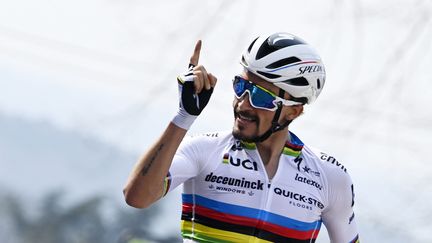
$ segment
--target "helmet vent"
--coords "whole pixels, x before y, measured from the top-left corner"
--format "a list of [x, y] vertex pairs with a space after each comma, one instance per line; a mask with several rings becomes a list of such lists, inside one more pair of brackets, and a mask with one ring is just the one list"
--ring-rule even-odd
[[280, 49], [295, 45], [304, 44], [306, 44], [304, 42], [297, 38], [293, 38], [292, 36], [287, 36], [280, 34], [276, 34], [269, 37], [263, 42], [258, 51], [256, 57], [257, 60], [266, 56]]
[[321, 88], [320, 79], [317, 79], [317, 89], [319, 90]]
[[279, 49], [281, 49], [281, 47], [272, 45], [269, 45], [269, 42], [267, 37], [267, 40], [263, 42], [261, 46], [260, 47], [257, 52], [256, 59], [258, 60]]
[[291, 64], [297, 62], [302, 61], [298, 58], [293, 56], [291, 57], [282, 59], [270, 64], [265, 67], [272, 69], [277, 68]]
[[243, 65], [247, 66], [248, 65], [245, 59], [244, 55], [242, 55], [241, 61], [243, 64]]
[[306, 78], [302, 77], [297, 77], [299, 78], [295, 78], [283, 81], [282, 82], [290, 85], [297, 86], [308, 86], [309, 84], [309, 83]]
[[254, 44], [258, 38], [258, 37], [253, 41], [252, 42], [248, 48], [247, 51], [249, 54]]
[[266, 77], [270, 79], [275, 79], [281, 77], [280, 75], [277, 75], [264, 72], [260, 71], [257, 71], [257, 73]]

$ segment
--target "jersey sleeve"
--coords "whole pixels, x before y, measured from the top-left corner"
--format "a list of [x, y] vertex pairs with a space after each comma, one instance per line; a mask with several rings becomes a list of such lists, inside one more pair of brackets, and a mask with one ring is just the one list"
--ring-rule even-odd
[[171, 191], [184, 182], [189, 179], [197, 176], [203, 167], [206, 160], [202, 157], [206, 154], [202, 152], [208, 150], [205, 145], [209, 143], [207, 143], [204, 136], [197, 136], [191, 137], [189, 136], [184, 139], [177, 150], [172, 163], [170, 167], [169, 172], [165, 179], [164, 195], [170, 191]]
[[354, 202], [354, 188], [349, 174], [337, 168], [333, 168], [332, 172], [328, 178], [329, 188], [329, 206], [323, 211], [322, 218], [323, 222], [327, 229], [331, 243], [355, 243], [359, 242], [358, 230], [355, 219], [355, 215], [353, 210]]

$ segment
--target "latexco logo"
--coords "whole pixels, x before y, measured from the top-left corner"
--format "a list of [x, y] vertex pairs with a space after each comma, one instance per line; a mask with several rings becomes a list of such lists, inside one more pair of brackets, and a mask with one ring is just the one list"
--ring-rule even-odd
[[315, 187], [320, 190], [322, 190], [322, 186], [318, 183], [313, 180], [309, 179], [305, 177], [303, 177], [297, 173], [296, 172], [295, 180], [301, 182]]
[[226, 153], [223, 158], [223, 163], [226, 164], [230, 164], [237, 167], [241, 166], [246, 169], [251, 170], [258, 171], [258, 166], [257, 162], [249, 160], [250, 159], [241, 160], [243, 159], [235, 158], [235, 159], [232, 157], [227, 153]]

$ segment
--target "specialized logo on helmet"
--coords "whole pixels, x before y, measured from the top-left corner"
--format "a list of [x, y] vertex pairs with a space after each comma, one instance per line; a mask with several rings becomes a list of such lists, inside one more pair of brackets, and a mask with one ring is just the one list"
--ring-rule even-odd
[[296, 75], [302, 75], [306, 73], [312, 73], [319, 72], [323, 72], [323, 67], [320, 65], [310, 65], [306, 66], [303, 66], [299, 68], [299, 73]]

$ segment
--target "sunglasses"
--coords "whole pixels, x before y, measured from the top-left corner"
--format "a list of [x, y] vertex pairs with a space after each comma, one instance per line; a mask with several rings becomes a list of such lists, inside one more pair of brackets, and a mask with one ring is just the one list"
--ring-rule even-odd
[[249, 95], [249, 101], [252, 107], [266, 110], [273, 111], [277, 110], [279, 101], [286, 106], [290, 106], [302, 104], [302, 103], [284, 99], [279, 97], [272, 92], [243, 78], [239, 76], [235, 76], [233, 80], [233, 86], [235, 95], [239, 100], [247, 91]]

